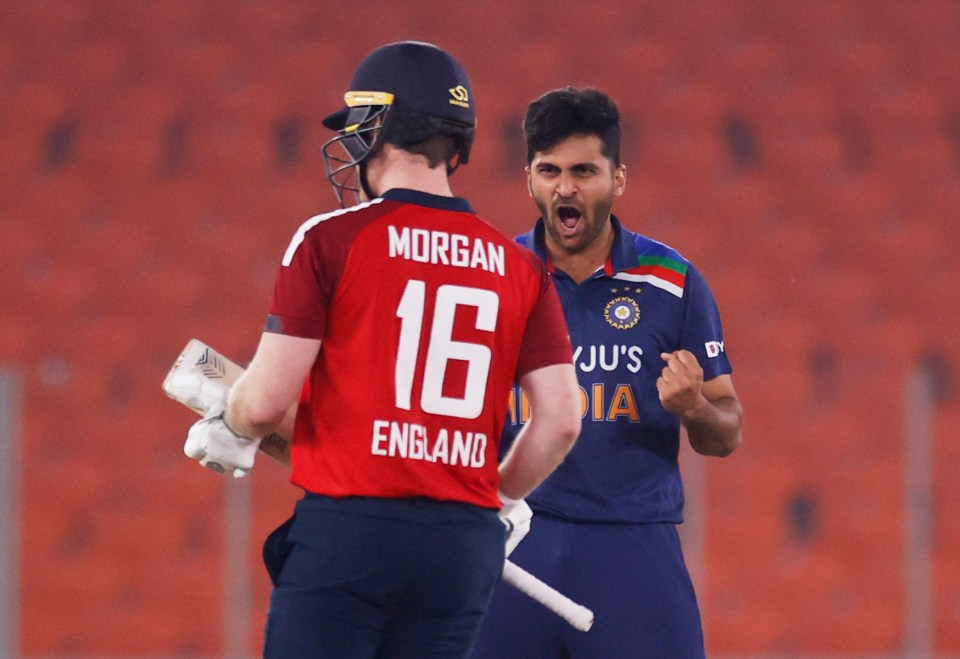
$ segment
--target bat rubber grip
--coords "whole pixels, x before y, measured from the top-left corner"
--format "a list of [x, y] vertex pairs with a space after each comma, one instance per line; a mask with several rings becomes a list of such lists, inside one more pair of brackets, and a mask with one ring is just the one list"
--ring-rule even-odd
[[577, 630], [585, 632], [591, 628], [594, 620], [594, 615], [591, 610], [575, 602], [507, 559], [504, 564], [503, 580], [538, 602], [565, 620]]

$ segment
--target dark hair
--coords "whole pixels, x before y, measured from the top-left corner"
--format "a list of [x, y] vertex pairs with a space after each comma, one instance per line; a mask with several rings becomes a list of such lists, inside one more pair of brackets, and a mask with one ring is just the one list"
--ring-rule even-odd
[[602, 154], [613, 162], [615, 166], [620, 167], [620, 138], [619, 111], [615, 102], [609, 96], [593, 88], [578, 89], [569, 86], [548, 92], [529, 104], [523, 125], [527, 146], [527, 162], [531, 162], [537, 152], [548, 150], [558, 143], [573, 135], [596, 135], [603, 142]]

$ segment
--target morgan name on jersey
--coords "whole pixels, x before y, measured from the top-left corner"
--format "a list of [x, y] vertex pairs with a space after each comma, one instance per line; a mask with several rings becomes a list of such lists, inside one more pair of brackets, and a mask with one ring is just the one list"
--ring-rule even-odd
[[390, 258], [401, 258], [415, 262], [437, 264], [463, 268], [479, 269], [505, 276], [505, 257], [504, 246], [477, 238], [455, 233], [406, 227], [398, 229], [391, 224], [388, 228]]

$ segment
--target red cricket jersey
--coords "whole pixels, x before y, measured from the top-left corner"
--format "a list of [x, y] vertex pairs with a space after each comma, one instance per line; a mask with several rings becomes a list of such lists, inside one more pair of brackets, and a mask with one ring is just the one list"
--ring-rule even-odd
[[540, 367], [573, 361], [569, 338], [558, 297], [542, 261], [472, 213], [465, 200], [394, 189], [375, 201], [307, 220], [294, 235], [277, 273], [266, 330], [294, 336], [322, 339], [322, 347], [301, 395], [292, 451], [293, 483], [311, 492], [336, 497], [356, 495], [397, 498], [426, 497], [498, 508], [498, 448], [511, 385], [517, 377]]

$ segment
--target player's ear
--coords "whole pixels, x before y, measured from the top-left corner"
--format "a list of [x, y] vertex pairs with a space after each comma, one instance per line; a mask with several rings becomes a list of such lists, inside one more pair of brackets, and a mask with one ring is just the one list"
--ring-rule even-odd
[[527, 182], [528, 194], [533, 197], [532, 187], [531, 174], [531, 169], [529, 165], [525, 166], [525, 170], [527, 177]]
[[614, 196], [619, 196], [623, 194], [626, 186], [626, 166], [622, 164], [614, 171]]

